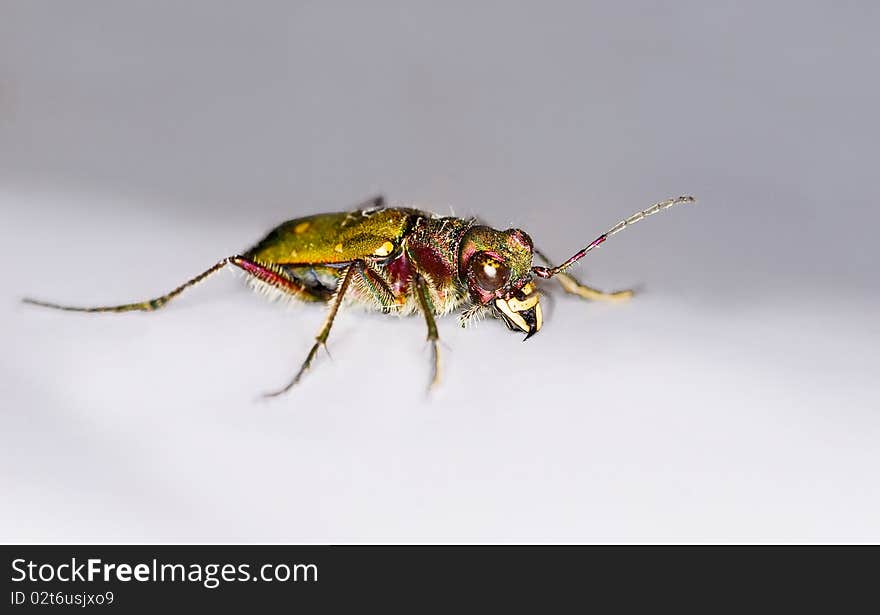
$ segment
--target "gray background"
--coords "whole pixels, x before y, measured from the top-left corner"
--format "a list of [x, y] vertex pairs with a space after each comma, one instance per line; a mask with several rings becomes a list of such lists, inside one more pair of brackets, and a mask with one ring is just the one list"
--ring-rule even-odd
[[[0, 487], [0, 539], [7, 541], [880, 541], [880, 400], [878, 395], [877, 170], [880, 14], [874, 2], [533, 2], [1, 2], [0, 9], [0, 237], [5, 281], [0, 310]], [[481, 216], [500, 227], [521, 226], [556, 259], [564, 258], [617, 220], [662, 198], [692, 192], [701, 203], [665, 213], [615, 238], [579, 266], [578, 273], [606, 289], [637, 285], [643, 293], [627, 306], [590, 304], [550, 291], [545, 329], [525, 345], [494, 321], [463, 331], [452, 317], [440, 321], [446, 371], [442, 389], [426, 400], [429, 355], [422, 321], [344, 311], [314, 370], [297, 390], [269, 404], [256, 398], [286, 381], [301, 361], [324, 314], [318, 306], [283, 309], [247, 292], [231, 272], [219, 275], [160, 313], [99, 316], [44, 311], [17, 303], [25, 294], [83, 305], [154, 297], [228, 254], [245, 249], [278, 221], [310, 213], [345, 209], [381, 190], [394, 202]]]

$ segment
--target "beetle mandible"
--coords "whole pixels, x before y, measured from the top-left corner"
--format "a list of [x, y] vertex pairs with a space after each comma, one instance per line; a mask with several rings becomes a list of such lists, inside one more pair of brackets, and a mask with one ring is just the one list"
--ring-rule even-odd
[[[479, 223], [475, 218], [442, 217], [419, 209], [388, 207], [380, 195], [349, 212], [317, 214], [284, 222], [249, 250], [226, 258], [168, 293], [151, 300], [114, 306], [75, 307], [24, 298], [26, 303], [67, 311], [104, 312], [153, 311], [161, 308], [180, 293], [230, 264], [242, 269], [256, 288], [296, 300], [329, 303], [328, 313], [303, 364], [288, 385], [266, 396], [278, 396], [297, 384], [313, 362], [321, 345], [325, 346], [336, 315], [344, 300], [391, 313], [423, 314], [432, 350], [431, 386], [440, 380], [439, 337], [435, 318], [462, 307], [461, 323], [481, 312], [502, 320], [510, 330], [525, 333], [526, 340], [542, 329], [543, 319], [536, 279], [556, 279], [565, 291], [590, 300], [618, 301], [628, 299], [633, 293], [629, 290], [606, 293], [583, 284], [565, 271], [611, 236], [646, 217], [679, 204], [695, 203], [694, 197], [684, 196], [659, 202], [617, 223], [557, 267], [534, 245], [530, 236], [520, 229], [497, 230]], [[536, 256], [544, 265], [531, 264]]]

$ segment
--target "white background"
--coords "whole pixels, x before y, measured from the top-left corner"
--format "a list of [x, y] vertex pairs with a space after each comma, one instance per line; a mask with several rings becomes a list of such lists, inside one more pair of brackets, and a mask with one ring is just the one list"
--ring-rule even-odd
[[[880, 396], [878, 390], [877, 188], [879, 12], [874, 3], [576, 3], [239, 3], [41, 3], [0, 3], [0, 239], [5, 280], [0, 303], [0, 481], [2, 541], [294, 541], [298, 542], [429, 541], [880, 541]], [[642, 292], [626, 306], [589, 304], [550, 289], [544, 330], [524, 345], [496, 321], [462, 331], [453, 316], [440, 322], [445, 370], [441, 389], [426, 399], [430, 355], [422, 321], [343, 311], [312, 373], [286, 397], [265, 403], [258, 395], [286, 383], [304, 357], [324, 314], [319, 306], [284, 309], [247, 292], [238, 276], [226, 271], [155, 314], [87, 315], [45, 311], [17, 302], [25, 295], [77, 304], [115, 303], [157, 296], [226, 255], [245, 249], [280, 220], [346, 208], [381, 190], [393, 201], [523, 227], [553, 258], [564, 258], [626, 215], [669, 196], [693, 192], [701, 203], [672, 210], [618, 236], [589, 256], [576, 272], [605, 289], [635, 286]]]

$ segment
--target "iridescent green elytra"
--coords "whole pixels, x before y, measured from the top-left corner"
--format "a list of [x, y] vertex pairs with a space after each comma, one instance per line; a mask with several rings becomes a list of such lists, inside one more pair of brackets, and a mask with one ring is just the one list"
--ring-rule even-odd
[[[590, 300], [625, 300], [632, 296], [632, 291], [604, 293], [581, 283], [564, 271], [608, 238], [639, 220], [677, 204], [695, 202], [691, 196], [662, 201], [618, 223], [560, 265], [553, 267], [524, 231], [517, 229], [498, 230], [477, 223], [473, 218], [442, 217], [418, 209], [386, 208], [380, 196], [349, 212], [312, 215], [282, 223], [250, 250], [227, 258], [163, 296], [142, 302], [104, 307], [72, 307], [28, 299], [24, 302], [62, 310], [84, 312], [153, 311], [187, 289], [229, 264], [244, 270], [257, 288], [289, 299], [329, 303], [329, 310], [315, 342], [294, 378], [283, 388], [269, 395], [281, 394], [299, 382], [312, 363], [321, 345], [326, 344], [335, 316], [344, 301], [395, 313], [421, 313], [425, 319], [433, 354], [432, 385], [440, 381], [439, 338], [435, 318], [462, 307], [461, 323], [481, 312], [502, 320], [510, 330], [526, 333], [526, 340], [541, 329], [543, 317], [535, 279], [555, 278], [565, 291]], [[535, 255], [548, 266], [535, 266], [532, 262]]]

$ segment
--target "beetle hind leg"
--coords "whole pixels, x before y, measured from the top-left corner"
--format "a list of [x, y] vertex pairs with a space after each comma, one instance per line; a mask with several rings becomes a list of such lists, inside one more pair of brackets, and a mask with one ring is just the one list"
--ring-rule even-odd
[[229, 257], [220, 261], [213, 266], [166, 294], [156, 298], [144, 301], [112, 306], [83, 307], [63, 305], [27, 298], [23, 299], [23, 303], [65, 311], [96, 313], [119, 313], [133, 311], [153, 311], [162, 307], [185, 290], [197, 284], [224, 267], [236, 257]]
[[230, 264], [237, 266], [256, 279], [289, 294], [302, 295], [305, 289], [301, 285], [270, 268], [241, 256], [236, 255], [225, 258], [206, 270], [164, 295], [146, 301], [110, 306], [84, 307], [62, 305], [28, 298], [23, 299], [24, 303], [65, 311], [95, 313], [119, 313], [133, 311], [154, 311], [163, 307], [171, 300], [189, 288], [199, 283], [208, 277]]

